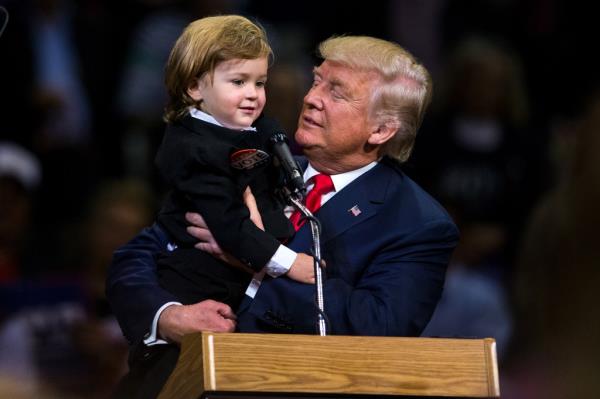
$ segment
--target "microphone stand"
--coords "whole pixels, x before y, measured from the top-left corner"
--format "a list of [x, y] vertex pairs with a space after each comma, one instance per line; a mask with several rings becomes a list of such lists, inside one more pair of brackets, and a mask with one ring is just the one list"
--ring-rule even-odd
[[289, 193], [288, 198], [293, 204], [304, 216], [310, 223], [313, 242], [315, 282], [316, 291], [317, 319], [317, 331], [320, 336], [326, 336], [326, 322], [324, 309], [323, 278], [321, 264], [320, 231], [321, 229], [319, 220], [302, 204], [301, 199], [302, 197], [300, 193]]

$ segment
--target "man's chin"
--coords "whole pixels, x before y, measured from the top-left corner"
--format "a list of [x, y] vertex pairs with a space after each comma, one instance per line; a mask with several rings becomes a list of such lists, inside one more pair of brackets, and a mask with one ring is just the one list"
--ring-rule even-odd
[[318, 154], [322, 152], [318, 146], [312, 145], [303, 145], [299, 144], [300, 150], [302, 151], [303, 155], [310, 159], [312, 157], [318, 156]]
[[296, 144], [300, 147], [304, 149], [312, 147], [314, 147], [313, 140], [313, 135], [311, 132], [304, 129], [298, 129], [295, 134], [294, 137]]

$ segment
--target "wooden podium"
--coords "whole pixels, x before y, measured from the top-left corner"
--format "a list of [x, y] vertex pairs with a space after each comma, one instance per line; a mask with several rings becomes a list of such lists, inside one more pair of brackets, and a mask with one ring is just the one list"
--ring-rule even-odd
[[420, 396], [496, 398], [500, 396], [495, 345], [494, 339], [463, 339], [376, 337], [225, 333], [198, 333], [184, 337], [181, 353], [176, 367], [160, 394], [159, 399], [237, 398], [292, 397], [298, 398], [333, 397], [348, 397], [364, 395]]

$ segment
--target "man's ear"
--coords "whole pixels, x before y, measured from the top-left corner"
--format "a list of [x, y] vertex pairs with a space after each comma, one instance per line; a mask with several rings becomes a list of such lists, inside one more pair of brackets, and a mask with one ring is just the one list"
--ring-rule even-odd
[[187, 93], [194, 101], [199, 102], [202, 100], [202, 90], [203, 84], [202, 79], [195, 79], [189, 86], [187, 90]]
[[399, 122], [395, 121], [385, 121], [374, 125], [370, 135], [368, 139], [368, 143], [372, 145], [380, 145], [386, 142], [392, 138], [396, 133], [400, 127]]

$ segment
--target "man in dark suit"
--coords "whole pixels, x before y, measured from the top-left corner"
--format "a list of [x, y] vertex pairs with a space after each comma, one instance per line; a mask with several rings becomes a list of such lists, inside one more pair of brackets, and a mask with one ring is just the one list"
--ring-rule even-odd
[[[304, 175], [309, 193], [323, 174], [330, 185], [314, 200], [320, 208], [315, 214], [322, 223], [322, 258], [326, 261], [325, 308], [330, 334], [418, 336], [426, 326], [441, 294], [446, 267], [458, 239], [456, 226], [440, 205], [400, 170], [400, 164], [410, 156], [416, 134], [431, 97], [431, 79], [426, 69], [401, 47], [393, 43], [369, 37], [348, 36], [325, 40], [319, 48], [324, 63], [314, 69], [314, 82], [306, 96], [295, 137], [308, 161]], [[184, 334], [196, 331], [229, 331], [306, 333], [317, 332], [313, 285], [299, 283], [284, 277], [273, 279], [265, 276], [257, 290], [258, 281], [249, 291], [236, 316], [228, 306], [210, 300], [192, 305], [179, 305], [177, 299], [160, 288], [157, 282], [154, 255], [169, 244], [169, 237], [156, 226], [152, 226], [116, 252], [107, 280], [107, 295], [126, 336], [132, 344], [150, 339], [178, 342]], [[191, 227], [187, 230], [201, 241], [197, 247], [218, 257], [227, 258], [203, 224], [200, 215], [190, 215]], [[298, 252], [310, 253], [311, 239], [308, 225], [303, 225], [286, 245]]]

